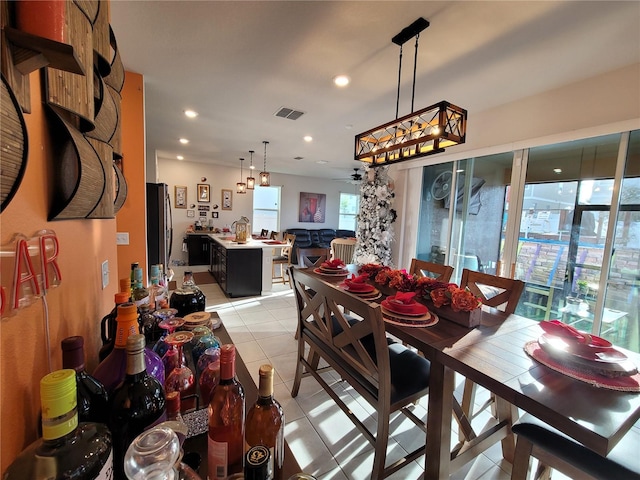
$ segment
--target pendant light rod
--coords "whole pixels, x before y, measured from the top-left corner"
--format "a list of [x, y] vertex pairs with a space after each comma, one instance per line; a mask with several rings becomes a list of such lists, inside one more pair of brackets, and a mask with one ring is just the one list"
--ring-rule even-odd
[[400, 46], [398, 76], [396, 110], [396, 120], [398, 119], [399, 111], [400, 88], [401, 82], [401, 77], [403, 50], [403, 44], [413, 37], [417, 40], [415, 42], [414, 63], [413, 78], [411, 102], [411, 112], [415, 111], [414, 110], [415, 87], [416, 79], [418, 46], [418, 41], [420, 33], [427, 28], [430, 24], [427, 20], [422, 17], [420, 17], [410, 25], [406, 27], [399, 33], [392, 38], [392, 42]]
[[392, 38], [392, 42], [400, 46], [401, 46], [407, 41], [420, 33], [424, 30], [430, 25], [429, 21], [421, 17], [420, 17], [410, 25], [406, 27], [399, 33]]

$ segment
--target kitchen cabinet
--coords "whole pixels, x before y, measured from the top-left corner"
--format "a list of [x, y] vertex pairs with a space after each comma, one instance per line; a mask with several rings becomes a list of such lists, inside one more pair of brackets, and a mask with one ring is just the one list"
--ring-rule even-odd
[[220, 286], [224, 293], [230, 297], [236, 297], [260, 295], [262, 288], [262, 248], [227, 248], [214, 240], [210, 240], [209, 249], [209, 259], [210, 271]]
[[208, 235], [190, 234], [187, 237], [188, 262], [189, 266], [206, 265], [210, 264], [210, 254], [209, 250], [210, 246], [210, 238]]

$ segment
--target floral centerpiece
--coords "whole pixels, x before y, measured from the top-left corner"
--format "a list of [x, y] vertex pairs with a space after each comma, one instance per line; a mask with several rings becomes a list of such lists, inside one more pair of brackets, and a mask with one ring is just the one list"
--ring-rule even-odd
[[408, 273], [405, 269], [400, 270], [377, 264], [371, 263], [360, 266], [358, 273], [362, 275], [366, 275], [379, 286], [402, 292], [415, 292], [417, 298], [423, 299], [431, 309], [444, 318], [469, 327], [479, 325], [482, 302], [479, 298], [466, 288], [462, 288], [454, 283], [445, 283], [429, 277], [421, 277]]

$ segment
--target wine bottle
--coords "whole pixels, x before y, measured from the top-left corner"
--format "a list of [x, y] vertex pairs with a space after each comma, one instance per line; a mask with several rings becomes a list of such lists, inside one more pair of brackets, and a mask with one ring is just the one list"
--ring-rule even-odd
[[142, 268], [136, 267], [134, 274], [134, 283], [132, 287], [132, 291], [131, 296], [132, 301], [139, 309], [143, 306], [149, 308], [150, 302], [150, 297], [149, 290], [144, 286], [143, 281], [143, 273]]
[[76, 372], [71, 369], [63, 369], [51, 373], [42, 378], [40, 384], [42, 413], [42, 438], [33, 443], [18, 456], [5, 472], [4, 480], [49, 480], [66, 479], [89, 480], [93, 479], [104, 480], [112, 478], [112, 446], [111, 435], [106, 425], [98, 423], [79, 423], [76, 407]]
[[229, 475], [243, 472], [245, 409], [244, 389], [235, 376], [235, 362], [236, 352], [234, 344], [226, 344], [221, 347], [220, 366], [220, 381], [213, 391], [212, 396], [208, 409], [209, 422], [208, 441], [208, 476], [209, 480], [225, 479]]
[[202, 291], [196, 285], [191, 271], [185, 271], [181, 288], [174, 290], [169, 300], [170, 307], [178, 310], [177, 316], [182, 318], [191, 313], [204, 311], [206, 304], [206, 297]]
[[245, 438], [248, 447], [262, 445], [270, 449], [271, 453], [270, 460], [270, 468], [271, 478], [280, 479], [284, 457], [284, 429], [285, 425], [284, 412], [281, 406], [273, 396], [273, 382], [274, 370], [271, 365], [266, 364], [259, 367], [259, 388], [257, 401], [252, 405], [247, 413]]
[[[125, 376], [127, 360], [126, 347], [126, 343], [129, 336], [139, 333], [138, 316], [138, 312], [136, 306], [131, 303], [126, 303], [118, 306], [117, 327], [114, 348], [112, 352], [97, 366], [93, 373], [94, 377], [105, 386], [109, 396]], [[147, 371], [156, 378], [163, 384], [165, 379], [164, 368], [161, 358], [148, 347], [145, 351], [145, 359]]]
[[123, 464], [125, 452], [135, 437], [149, 427], [166, 420], [165, 407], [165, 397], [162, 385], [153, 377], [147, 373], [144, 357], [144, 350], [145, 340], [144, 335], [135, 334], [128, 337], [126, 347], [127, 359], [125, 380], [114, 390], [110, 400], [110, 412], [109, 425], [113, 435], [114, 457], [114, 472], [115, 478], [124, 478]]
[[76, 372], [77, 394], [77, 409], [80, 422], [88, 422], [107, 423], [108, 417], [108, 395], [104, 386], [92, 376], [85, 371], [84, 340], [82, 336], [74, 336], [63, 339], [61, 343], [62, 353], [62, 363], [63, 369], [72, 369]]

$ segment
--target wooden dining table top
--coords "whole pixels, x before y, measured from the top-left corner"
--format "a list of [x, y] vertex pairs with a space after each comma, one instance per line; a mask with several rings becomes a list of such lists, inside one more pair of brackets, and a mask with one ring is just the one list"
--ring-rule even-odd
[[[481, 325], [471, 329], [441, 318], [434, 326], [417, 328], [385, 323], [387, 332], [420, 351], [432, 362], [432, 379], [429, 396], [452, 395], [451, 386], [454, 371], [461, 374], [510, 403], [546, 422], [601, 455], [607, 455], [629, 429], [640, 417], [640, 393], [624, 392], [595, 387], [548, 368], [530, 357], [523, 348], [527, 342], [538, 339], [543, 332], [538, 322], [515, 314], [507, 315], [494, 309], [483, 311]], [[344, 278], [320, 277], [337, 289]], [[640, 354], [623, 350], [636, 366], [640, 366]], [[435, 398], [433, 404], [441, 409], [443, 403]], [[446, 472], [439, 471], [438, 478], [446, 478]], [[438, 413], [431, 411], [432, 402], [429, 398], [429, 415]], [[350, 273], [356, 273], [356, 266], [349, 266]], [[449, 375], [449, 383], [443, 382], [444, 375]], [[437, 460], [432, 457], [427, 463]]]

